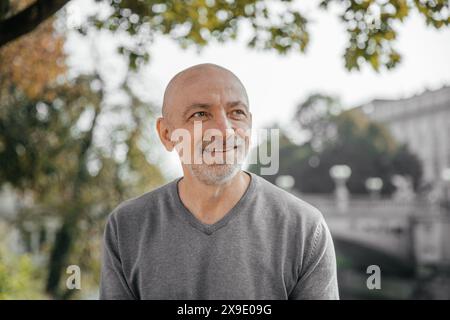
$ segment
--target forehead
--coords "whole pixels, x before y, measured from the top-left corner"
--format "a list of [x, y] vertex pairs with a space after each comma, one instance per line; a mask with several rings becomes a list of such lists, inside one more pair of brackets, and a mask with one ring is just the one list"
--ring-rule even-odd
[[171, 99], [170, 108], [176, 108], [180, 111], [185, 108], [191, 103], [224, 104], [231, 101], [241, 100], [243, 102], [248, 104], [244, 90], [245, 90], [240, 82], [233, 74], [219, 70], [206, 70], [199, 72], [194, 72], [181, 76], [174, 85], [174, 89], [171, 93]]

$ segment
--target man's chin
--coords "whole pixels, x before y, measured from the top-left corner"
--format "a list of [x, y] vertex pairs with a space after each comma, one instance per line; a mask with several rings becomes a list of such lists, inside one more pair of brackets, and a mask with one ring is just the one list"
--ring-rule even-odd
[[241, 164], [202, 164], [200, 165], [190, 165], [189, 167], [192, 174], [195, 177], [203, 183], [209, 185], [219, 185], [227, 182], [233, 178], [241, 169]]

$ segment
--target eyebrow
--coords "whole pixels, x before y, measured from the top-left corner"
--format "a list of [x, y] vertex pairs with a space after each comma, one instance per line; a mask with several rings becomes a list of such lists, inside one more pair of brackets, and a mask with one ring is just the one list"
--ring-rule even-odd
[[182, 115], [184, 119], [185, 118], [186, 118], [188, 114], [189, 113], [190, 113], [192, 109], [207, 109], [211, 107], [209, 104], [203, 103], [194, 103], [192, 104], [186, 108]]
[[235, 101], [227, 103], [227, 107], [233, 107], [239, 105], [240, 105], [244, 106], [247, 111], [248, 111], [248, 106], [243, 102], [239, 100], [238, 100], [236, 101]]
[[[194, 109], [208, 109], [212, 106], [210, 104], [206, 103], [194, 103], [190, 105], [189, 105], [183, 113], [182, 115], [184, 119], [185, 118], [186, 118], [188, 114], [189, 113]], [[243, 102], [239, 100], [235, 101], [234, 101], [227, 103], [227, 107], [230, 108], [240, 105], [242, 105], [248, 112], [248, 106]]]

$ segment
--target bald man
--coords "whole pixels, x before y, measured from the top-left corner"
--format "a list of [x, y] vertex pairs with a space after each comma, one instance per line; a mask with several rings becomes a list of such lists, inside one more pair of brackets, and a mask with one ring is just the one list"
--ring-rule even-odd
[[100, 299], [338, 299], [335, 253], [332, 238], [322, 215], [316, 208], [254, 174], [241, 169], [242, 163], [248, 152], [252, 122], [247, 93], [242, 83], [231, 71], [213, 64], [200, 64], [182, 71], [173, 77], [165, 91], [161, 117], [157, 121], [157, 130], [162, 143], [168, 151], [177, 150], [184, 175], [157, 189], [121, 203], [110, 215], [105, 229]]

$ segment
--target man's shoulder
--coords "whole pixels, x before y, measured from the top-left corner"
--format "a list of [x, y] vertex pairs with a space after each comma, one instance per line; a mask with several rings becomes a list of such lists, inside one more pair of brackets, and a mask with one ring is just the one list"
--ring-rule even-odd
[[312, 204], [302, 199], [300, 195], [296, 195], [277, 186], [260, 176], [254, 175], [258, 181], [261, 199], [262, 199], [268, 207], [277, 208], [272, 213], [280, 215], [284, 218], [291, 219], [300, 220], [309, 224], [310, 223], [316, 225], [323, 220], [322, 212]]
[[174, 180], [138, 196], [125, 200], [118, 204], [110, 214], [110, 219], [115, 219], [113, 220], [140, 218], [147, 214], [149, 210], [153, 207], [160, 205], [162, 201], [167, 201], [170, 196], [170, 192], [172, 185], [177, 182]]

